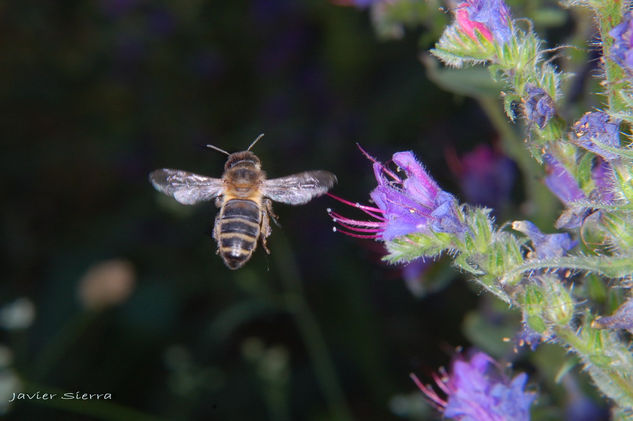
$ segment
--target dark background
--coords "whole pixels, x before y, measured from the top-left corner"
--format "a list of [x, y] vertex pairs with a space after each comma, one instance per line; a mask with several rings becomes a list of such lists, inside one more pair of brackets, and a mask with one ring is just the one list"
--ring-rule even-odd
[[[384, 251], [379, 243], [354, 239], [333, 231], [326, 207], [354, 216], [355, 211], [325, 196], [301, 207], [275, 206], [281, 222], [269, 239], [270, 257], [260, 249], [243, 269], [229, 272], [216, 254], [211, 232], [216, 210], [212, 203], [187, 208], [155, 192], [146, 178], [153, 169], [169, 167], [220, 177], [226, 156], [203, 147], [210, 143], [232, 152], [244, 149], [260, 132], [266, 135], [254, 148], [270, 178], [314, 168], [336, 172], [339, 182], [332, 192], [353, 201], [366, 201], [375, 184], [370, 164], [357, 149], [356, 142], [384, 162], [396, 151], [412, 149], [442, 186], [464, 200], [464, 186], [447, 157], [459, 158], [480, 144], [494, 145], [499, 138], [476, 102], [442, 90], [428, 80], [417, 53], [431, 47], [448, 16], [433, 8], [429, 18], [435, 25], [409, 28], [401, 40], [380, 41], [375, 35], [368, 12], [323, 1], [260, 0], [248, 2], [106, 0], [0, 2], [0, 82], [2, 142], [2, 258], [5, 271], [0, 306], [26, 296], [35, 304], [36, 320], [28, 330], [1, 330], [0, 337], [14, 352], [13, 370], [21, 376], [24, 390], [111, 393], [113, 398], [105, 409], [90, 401], [20, 402], [10, 408], [9, 419], [142, 419], [142, 414], [170, 419], [286, 419], [327, 420], [348, 407], [356, 420], [398, 419], [396, 405], [425, 405], [407, 374], [414, 370], [427, 383], [438, 366], [449, 363], [454, 348], [471, 344], [462, 334], [465, 315], [477, 306], [494, 307], [463, 281], [417, 298], [402, 279], [401, 268], [380, 262]], [[132, 295], [121, 303], [94, 313], [78, 300], [78, 284], [88, 269], [112, 258], [132, 263], [136, 281]], [[459, 277], [440, 260], [422, 282], [411, 274], [410, 284], [426, 288]], [[522, 188], [512, 169], [498, 203], [522, 200]], [[518, 327], [515, 314], [509, 332]]]

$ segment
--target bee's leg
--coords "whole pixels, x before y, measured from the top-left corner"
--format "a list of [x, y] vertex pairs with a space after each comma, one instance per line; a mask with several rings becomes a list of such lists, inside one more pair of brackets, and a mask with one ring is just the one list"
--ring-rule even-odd
[[260, 237], [263, 248], [267, 254], [270, 254], [270, 250], [268, 248], [266, 243], [266, 239], [271, 233], [270, 221], [268, 208], [266, 205], [261, 207], [261, 213]]
[[278, 217], [274, 212], [272, 208], [272, 200], [268, 199], [264, 199], [264, 205], [266, 209], [266, 211], [275, 224], [279, 227], [281, 227], [281, 226], [278, 221]]
[[219, 241], [220, 235], [220, 214], [218, 211], [218, 214], [215, 219], [213, 231], [213, 237], [215, 240], [217, 245], [216, 254], [220, 254], [220, 239]]
[[223, 196], [221, 195], [216, 198], [215, 203], [216, 207], [220, 208], [217, 214], [214, 222], [214, 226], [212, 235], [216, 242], [217, 246], [216, 254], [220, 255], [220, 225], [221, 207], [223, 206], [224, 200]]

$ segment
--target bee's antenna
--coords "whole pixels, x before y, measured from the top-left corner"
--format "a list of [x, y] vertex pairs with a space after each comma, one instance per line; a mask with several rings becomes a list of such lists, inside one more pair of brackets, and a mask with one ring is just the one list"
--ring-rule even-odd
[[264, 133], [262, 133], [253, 141], [247, 149], [247, 151], [251, 151], [250, 150], [264, 135]]
[[210, 148], [225, 154], [227, 155], [231, 155], [228, 152], [216, 146], [209, 144], [205, 146], [209, 148]]

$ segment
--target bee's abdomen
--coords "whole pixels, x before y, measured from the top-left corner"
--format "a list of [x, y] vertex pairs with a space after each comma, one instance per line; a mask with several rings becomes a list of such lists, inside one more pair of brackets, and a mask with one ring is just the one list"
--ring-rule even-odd
[[256, 243], [260, 233], [261, 214], [260, 209], [257, 203], [251, 200], [241, 199], [231, 199], [225, 203], [219, 222], [218, 237], [218, 243], [220, 254], [227, 266], [231, 269], [237, 269], [243, 265], [250, 257], [256, 247]]

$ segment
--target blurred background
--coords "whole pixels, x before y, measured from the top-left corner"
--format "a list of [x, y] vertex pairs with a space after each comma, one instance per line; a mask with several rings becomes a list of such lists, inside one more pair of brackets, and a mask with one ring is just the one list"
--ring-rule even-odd
[[[529, 357], [513, 348], [521, 317], [468, 283], [442, 259], [400, 267], [384, 265], [382, 244], [334, 233], [326, 207], [354, 216], [354, 210], [325, 196], [300, 207], [274, 206], [280, 222], [269, 239], [270, 257], [259, 249], [244, 268], [230, 272], [216, 254], [211, 232], [216, 210], [212, 203], [186, 207], [156, 192], [147, 180], [149, 171], [168, 166], [220, 178], [226, 156], [203, 147], [209, 143], [233, 152], [246, 148], [260, 132], [266, 135], [254, 148], [270, 178], [314, 168], [336, 172], [339, 182], [331, 192], [352, 201], [367, 202], [375, 185], [370, 164], [357, 149], [356, 142], [378, 159], [387, 162], [395, 151], [413, 150], [442, 187], [467, 202], [492, 207], [499, 221], [529, 218], [550, 229], [558, 205], [537, 179], [524, 177], [519, 132], [505, 122], [496, 86], [481, 68], [460, 74], [440, 68], [426, 53], [450, 19], [441, 1], [393, 1], [390, 8], [377, 2], [329, 2], [325, 0], [258, 0], [243, 2], [132, 0], [24, 1], [0, 1], [2, 169], [2, 260], [6, 270], [0, 290], [0, 414], [11, 420], [57, 419], [362, 420], [432, 419], [437, 417], [408, 376], [413, 371], [427, 384], [438, 367], [449, 363], [457, 348], [475, 346], [536, 376], [534, 388], [550, 394], [535, 409], [542, 419], [559, 419], [576, 401], [591, 402], [583, 376], [556, 383], [554, 371], [566, 357], [563, 351], [545, 344]], [[586, 42], [592, 38], [591, 16], [558, 8], [554, 1], [513, 2], [515, 14], [533, 18], [538, 32], [554, 42], [577, 43], [560, 64], [578, 73], [565, 87], [571, 116], [599, 103], [584, 93], [594, 85], [595, 54]], [[110, 393], [109, 400], [10, 400], [14, 392]]]

